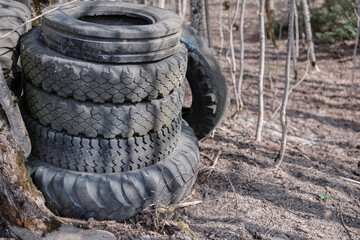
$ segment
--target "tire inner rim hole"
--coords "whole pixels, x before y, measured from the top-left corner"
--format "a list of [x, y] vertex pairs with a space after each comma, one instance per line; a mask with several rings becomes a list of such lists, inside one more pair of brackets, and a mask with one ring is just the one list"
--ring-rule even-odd
[[153, 24], [152, 20], [143, 16], [132, 14], [134, 15], [127, 14], [123, 13], [125, 14], [113, 15], [86, 15], [79, 18], [79, 20], [92, 23], [108, 25], [128, 26], [135, 25], [144, 25]]

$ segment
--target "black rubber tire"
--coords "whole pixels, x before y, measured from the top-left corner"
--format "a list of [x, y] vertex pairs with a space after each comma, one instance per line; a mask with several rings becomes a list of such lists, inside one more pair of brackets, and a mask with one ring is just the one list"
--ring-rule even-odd
[[[0, 1], [0, 37], [15, 29], [25, 22], [30, 19], [31, 15], [27, 7], [20, 3], [16, 2]], [[3, 69], [11, 69], [17, 61], [19, 54], [17, 50], [17, 46], [19, 37], [29, 29], [30, 29], [31, 25], [28, 25], [23, 27], [12, 33], [6, 37], [0, 40], [0, 64]]]
[[206, 43], [198, 36], [193, 28], [188, 28], [184, 26], [182, 34], [181, 42], [187, 46], [189, 54], [188, 57], [188, 66], [186, 76], [190, 86], [192, 94], [192, 106], [188, 109], [183, 109], [183, 117], [194, 130], [198, 139], [202, 139], [218, 126], [226, 115], [227, 109], [229, 103], [228, 94], [228, 90], [225, 77], [222, 73], [221, 66], [214, 56], [212, 50], [207, 47]]
[[[19, 38], [23, 31], [24, 30], [20, 29], [19, 30], [11, 34], [7, 37], [1, 40], [0, 41], [0, 64], [3, 69], [8, 69], [8, 70], [12, 69], [13, 63], [17, 61], [18, 57], [17, 44]], [[0, 17], [0, 36], [1, 36], [7, 33], [13, 29], [14, 29], [20, 25], [15, 23], [11, 20]], [[0, 15], [2, 12], [0, 8], [0, 10]]]
[[108, 139], [98, 138], [87, 138], [83, 136], [72, 136], [62, 132], [58, 132], [42, 125], [31, 117], [27, 112], [23, 110], [23, 118], [30, 136], [32, 145], [32, 153], [37, 159], [50, 164], [56, 167], [79, 172], [102, 173], [110, 173], [131, 171], [149, 166], [158, 162], [164, 159], [171, 154], [177, 145], [180, 137], [181, 129], [181, 115], [177, 118], [167, 127], [163, 128], [157, 132], [150, 133], [144, 136], [125, 139], [119, 138]]
[[64, 98], [57, 95], [48, 93], [40, 89], [35, 87], [30, 83], [25, 83], [25, 98], [28, 109], [32, 117], [38, 120], [42, 124], [46, 126], [51, 126], [53, 130], [64, 131], [73, 136], [82, 135], [93, 138], [100, 136], [108, 139], [116, 137], [127, 138], [134, 136], [142, 136], [148, 134], [150, 131], [155, 132], [159, 131], [164, 127], [170, 125], [172, 121], [180, 115], [184, 93], [184, 89], [183, 85], [177, 88], [169, 95], [162, 98], [146, 102], [142, 102], [135, 104], [119, 104], [115, 105], [109, 103], [101, 104], [90, 102], [81, 102], [68, 98]]
[[[5, 9], [14, 11], [18, 13], [18, 15], [16, 16], [23, 18], [23, 16], [26, 20], [26, 21], [28, 20], [31, 18], [31, 13], [29, 8], [24, 4], [19, 1], [16, 1], [0, 0], [0, 9]], [[29, 23], [25, 26], [29, 29], [31, 28], [31, 23]], [[23, 21], [21, 22], [24, 23], [25, 21]], [[4, 16], [2, 15], [0, 15], [0, 16]]]
[[32, 178], [35, 184], [44, 195], [47, 207], [55, 213], [66, 217], [86, 219], [93, 218], [100, 220], [115, 220], [120, 222], [128, 219], [138, 214], [150, 205], [154, 203], [166, 205], [178, 203], [182, 199], [189, 193], [196, 179], [199, 161], [199, 152], [197, 140], [191, 128], [184, 126], [182, 128], [182, 136], [177, 147], [171, 155], [164, 160], [148, 167], [133, 171], [122, 173], [94, 174], [77, 172], [61, 169], [32, 158], [28, 158], [27, 165], [29, 169], [29, 174]]
[[185, 77], [187, 62], [187, 49], [182, 43], [179, 48], [179, 52], [163, 60], [151, 63], [129, 64], [104, 64], [91, 62], [79, 59], [72, 58], [59, 53], [47, 47], [41, 36], [41, 28], [37, 28], [32, 30], [22, 37], [20, 46], [21, 52], [21, 62], [25, 76], [36, 86], [41, 88], [48, 92], [54, 92], [58, 95], [64, 97], [71, 97], [81, 101], [89, 100], [100, 103], [109, 102], [117, 103], [130, 102], [135, 103], [145, 100], [150, 101], [169, 94], [175, 88], [179, 87]]
[[[141, 62], [157, 61], [177, 53], [181, 35], [182, 20], [178, 15], [171, 11], [155, 7], [123, 2], [111, 2], [99, 1], [87, 2], [75, 2], [56, 11], [49, 13], [42, 17], [42, 27], [45, 41], [49, 47], [65, 55], [86, 60], [101, 62], [118, 63]], [[143, 22], [139, 24], [120, 23], [120, 21], [114, 24], [102, 24], [79, 20], [84, 17], [105, 16], [113, 17], [115, 14], [120, 20], [119, 16]], [[47, 12], [58, 5], [54, 5], [43, 10]]]
[[[31, 7], [32, 9], [31, 4], [31, 0], [15, 0], [15, 1], [20, 3], [26, 6], [29, 10], [31, 13]], [[13, 1], [11, 0], [6, 0], [9, 1]]]

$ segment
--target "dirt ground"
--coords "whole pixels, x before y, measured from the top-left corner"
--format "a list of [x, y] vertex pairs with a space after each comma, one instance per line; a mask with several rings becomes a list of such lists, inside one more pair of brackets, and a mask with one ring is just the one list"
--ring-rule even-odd
[[[287, 120], [289, 127], [288, 146], [284, 162], [279, 170], [273, 170], [273, 162], [277, 155], [280, 146], [281, 128], [278, 113], [272, 117], [273, 111], [280, 105], [283, 92], [286, 38], [280, 42], [279, 62], [277, 67], [278, 52], [267, 39], [265, 81], [265, 123], [262, 143], [254, 142], [257, 119], [257, 81], [259, 50], [258, 35], [257, 2], [248, 0], [245, 24], [245, 75], [243, 91], [244, 110], [234, 119], [228, 117], [212, 138], [201, 142], [202, 167], [211, 166], [215, 155], [222, 151], [214, 173], [200, 175], [195, 187], [194, 199], [203, 200], [202, 204], [189, 208], [189, 226], [204, 239], [360, 239], [360, 85], [358, 81], [360, 73], [357, 68], [356, 81], [357, 93], [350, 99], [348, 91], [351, 85], [353, 42], [339, 43], [335, 45], [316, 45], [316, 54], [320, 72], [311, 71], [301, 85], [295, 89], [289, 99]], [[304, 75], [307, 63], [306, 49], [300, 45], [300, 55], [298, 64], [300, 78]], [[218, 36], [218, 24], [214, 18], [212, 24], [213, 36]], [[225, 73], [230, 72], [223, 54], [221, 58]], [[235, 103], [232, 98], [229, 115], [234, 112]], [[213, 1], [211, 13], [215, 11], [219, 3]], [[215, 38], [215, 51], [219, 46], [219, 39]], [[236, 37], [235, 49], [239, 49], [239, 41]], [[353, 183], [349, 179], [359, 181]], [[272, 90], [269, 75], [272, 80]], [[319, 198], [320, 193], [324, 199]]]
[[[111, 222], [92, 222], [76, 223], [81, 227], [91, 227], [109, 230], [121, 239], [176, 239], [284, 239], [360, 239], [360, 81], [360, 68], [357, 68], [356, 83], [357, 92], [350, 99], [348, 90], [351, 85], [352, 56], [354, 41], [344, 42], [333, 45], [317, 45], [315, 49], [320, 72], [310, 71], [302, 84], [291, 94], [288, 105], [288, 116], [287, 121], [289, 126], [288, 145], [284, 161], [279, 170], [274, 170], [273, 163], [279, 151], [281, 135], [281, 127], [278, 114], [272, 115], [273, 111], [280, 105], [283, 91], [286, 44], [286, 39], [281, 40], [279, 53], [267, 39], [265, 79], [265, 121], [262, 143], [254, 142], [257, 117], [257, 78], [259, 53], [257, 7], [256, 1], [248, 1], [245, 24], [245, 77], [243, 87], [244, 110], [234, 119], [230, 117], [236, 108], [231, 87], [231, 101], [228, 116], [212, 137], [206, 139], [200, 143], [201, 155], [200, 170], [212, 165], [217, 155], [220, 154], [214, 171], [200, 174], [190, 197], [191, 200], [202, 200], [200, 204], [176, 210], [174, 216], [166, 219], [164, 230], [154, 229], [154, 220], [148, 216], [140, 216], [137, 223], [118, 224]], [[219, 50], [218, 1], [211, 1], [211, 11], [216, 17], [210, 19], [215, 51]], [[300, 44], [300, 56], [298, 61], [299, 75], [301, 78], [306, 68], [306, 47]], [[227, 44], [225, 40], [225, 49], [220, 58], [230, 87], [231, 84], [228, 65], [224, 56]], [[186, 222], [191, 230], [179, 231], [179, 227], [173, 227], [180, 221]], [[238, 31], [235, 31], [235, 49], [239, 49]], [[224, 21], [228, 12], [224, 11]]]

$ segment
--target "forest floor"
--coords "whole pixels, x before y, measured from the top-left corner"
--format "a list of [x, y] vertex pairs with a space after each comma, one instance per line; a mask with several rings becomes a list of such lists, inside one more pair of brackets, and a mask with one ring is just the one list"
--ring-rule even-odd
[[[279, 170], [274, 170], [273, 163], [279, 151], [281, 136], [281, 126], [279, 112], [272, 117], [274, 111], [281, 103], [283, 93], [286, 49], [286, 34], [280, 42], [280, 54], [269, 39], [266, 45], [266, 61], [264, 85], [265, 121], [262, 143], [254, 142], [257, 119], [257, 81], [259, 54], [257, 1], [248, 1], [245, 19], [245, 77], [242, 91], [243, 95], [244, 109], [234, 120], [230, 117], [235, 110], [234, 96], [229, 74], [227, 74], [231, 100], [228, 117], [215, 133], [214, 137], [201, 142], [201, 167], [211, 166], [216, 155], [221, 152], [216, 168], [210, 176], [206, 174], [200, 175], [195, 186], [194, 199], [203, 200], [202, 204], [189, 208], [188, 215], [189, 227], [204, 239], [359, 239], [360, 233], [360, 136], [360, 69], [356, 69], [356, 93], [351, 99], [348, 91], [351, 85], [352, 58], [354, 42], [343, 42], [333, 45], [317, 45], [315, 51], [320, 72], [310, 71], [303, 82], [292, 93], [289, 99], [287, 114], [288, 132], [288, 143], [284, 161]], [[307, 49], [300, 44], [300, 56], [298, 62], [299, 79], [304, 75], [307, 64]], [[217, 19], [212, 19], [211, 26], [214, 39], [214, 50], [218, 51], [220, 43]], [[225, 40], [225, 49], [220, 59], [224, 68], [224, 73], [229, 73], [229, 66], [224, 56], [228, 45]], [[235, 31], [235, 48], [239, 57], [240, 44], [238, 38], [239, 31]], [[213, 1], [210, 12], [218, 12], [218, 1]], [[228, 12], [224, 11], [224, 19]], [[352, 183], [349, 179], [357, 180]], [[228, 35], [226, 29], [223, 34]]]
[[[281, 127], [278, 113], [272, 117], [272, 113], [280, 105], [283, 91], [286, 47], [286, 34], [280, 42], [280, 52], [267, 40], [266, 48], [265, 87], [265, 121], [262, 143], [254, 142], [257, 119], [257, 82], [259, 49], [257, 2], [248, 0], [245, 21], [245, 77], [243, 85], [243, 95], [244, 109], [235, 118], [231, 118], [235, 105], [228, 64], [224, 56], [228, 45], [225, 40], [225, 48], [220, 58], [228, 79], [231, 101], [227, 118], [211, 137], [200, 142], [201, 158], [200, 169], [211, 166], [217, 155], [220, 154], [214, 171], [199, 175], [189, 199], [203, 201], [199, 204], [176, 210], [174, 216], [167, 219], [164, 231], [156, 232], [151, 219], [142, 216], [139, 223], [118, 224], [111, 222], [87, 221], [77, 226], [105, 229], [112, 232], [121, 239], [132, 239], [142, 236], [148, 236], [139, 239], [183, 239], [193, 239], [195, 235], [201, 239], [359, 239], [360, 233], [360, 84], [360, 67], [356, 71], [356, 84], [357, 92], [350, 98], [352, 59], [354, 41], [349, 41], [331, 45], [316, 45], [315, 49], [320, 72], [310, 71], [301, 85], [294, 90], [289, 98], [287, 123], [289, 128], [287, 148], [284, 161], [279, 170], [274, 170], [273, 163], [279, 151], [281, 135]], [[217, 53], [220, 45], [218, 19], [215, 17], [210, 20], [215, 52]], [[307, 64], [307, 52], [305, 46], [300, 45], [300, 56], [298, 61], [299, 79], [304, 74]], [[170, 224], [181, 220], [186, 222], [191, 230], [179, 232], [177, 226], [172, 228]], [[211, 1], [210, 12], [217, 16], [219, 1]], [[238, 54], [239, 45], [238, 36], [239, 32], [235, 31], [235, 48]], [[224, 22], [227, 13], [224, 9]], [[228, 35], [225, 29], [223, 34]]]

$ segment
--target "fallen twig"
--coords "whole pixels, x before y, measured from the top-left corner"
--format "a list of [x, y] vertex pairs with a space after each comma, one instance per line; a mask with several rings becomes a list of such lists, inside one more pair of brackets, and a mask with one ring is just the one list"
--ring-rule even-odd
[[314, 93], [318, 93], [323, 87], [325, 84], [325, 82], [323, 82], [315, 91]]
[[[155, 209], [144, 209], [145, 212], [154, 213], [156, 211], [161, 214], [164, 214], [168, 212], [174, 212], [176, 209], [181, 208], [187, 207], [195, 205], [202, 203], [204, 202], [200, 200], [194, 200], [196, 201], [188, 202], [181, 202], [177, 204], [171, 205], [170, 205], [167, 207], [158, 207]], [[154, 204], [152, 204], [148, 207], [150, 207], [154, 206]]]
[[[209, 177], [215, 168], [216, 165], [222, 152], [222, 150], [219, 150], [219, 151], [216, 156], [213, 162], [212, 166], [205, 168], [199, 170], [198, 174], [203, 174], [209, 172], [208, 177]], [[206, 157], [210, 160], [211, 160], [213, 159], [208, 156], [208, 155], [200, 153], [202, 155]]]
[[350, 240], [352, 240], [352, 236], [350, 232], [346, 226], [343, 218], [342, 209], [341, 202], [339, 202], [340, 217], [341, 219], [342, 224], [348, 235]]
[[238, 216], [238, 208], [239, 204], [238, 197], [237, 197], [235, 189], [229, 177], [228, 180], [228, 181], [231, 187], [234, 194], [235, 200], [236, 201], [235, 206], [235, 218], [239, 217]]
[[343, 177], [340, 176], [340, 178], [346, 181], [351, 182], [357, 184], [359, 184], [360, 186], [360, 182], [352, 179], [350, 179]]
[[266, 231], [264, 235], [266, 237], [269, 232], [273, 230], [276, 226], [275, 224], [274, 226], [273, 226]]
[[211, 157], [208, 155], [204, 153], [201, 153], [200, 151], [200, 155], [205, 157], [209, 160], [211, 161], [213, 158], [214, 157]]
[[211, 168], [209, 173], [208, 176], [209, 177], [214, 170], [217, 163], [219, 159], [222, 152], [222, 149], [218, 151], [218, 153], [215, 158], [213, 164], [210, 168]]
[[194, 200], [196, 201], [188, 202], [183, 202], [173, 205], [175, 209], [187, 207], [195, 205], [202, 203], [204, 202], [200, 200]]
[[214, 130], [210, 132], [208, 136], [205, 137], [198, 141], [202, 143], [203, 142], [208, 139], [213, 139], [215, 135], [215, 131], [217, 130]]

